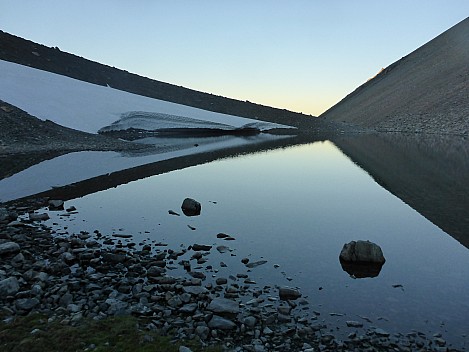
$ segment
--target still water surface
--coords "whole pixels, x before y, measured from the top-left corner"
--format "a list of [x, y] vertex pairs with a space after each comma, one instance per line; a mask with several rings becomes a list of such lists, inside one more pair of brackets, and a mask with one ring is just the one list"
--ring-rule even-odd
[[[409, 332], [413, 329], [432, 335], [439, 332], [457, 348], [469, 342], [465, 336], [469, 328], [469, 250], [399, 199], [377, 184], [368, 174], [353, 163], [329, 141], [309, 144], [218, 161], [151, 177], [66, 202], [66, 206], [74, 205], [79, 212], [68, 218], [53, 217], [51, 221], [67, 227], [69, 232], [98, 230], [104, 234], [120, 233], [133, 234], [133, 242], [164, 242], [174, 249], [196, 243], [226, 245], [233, 249], [232, 255], [212, 250], [211, 264], [219, 269], [218, 276], [222, 277], [247, 271], [239, 261], [246, 256], [252, 261], [264, 259], [268, 263], [251, 270], [250, 276], [260, 285], [287, 285], [299, 288], [310, 304], [310, 310], [305, 310], [305, 315], [314, 318], [313, 310], [320, 314], [317, 318], [345, 335], [356, 329], [346, 328], [345, 320], [356, 320], [393, 332]], [[341, 267], [338, 257], [344, 243], [360, 239], [373, 241], [383, 248], [386, 262], [377, 278], [353, 279]], [[202, 214], [196, 217], [185, 217], [179, 209], [185, 197], [197, 199], [202, 205]], [[220, 231], [232, 235], [237, 240], [228, 242], [215, 238]], [[177, 211], [181, 216], [169, 215], [168, 210]], [[221, 260], [227, 264], [226, 268], [218, 267]]]

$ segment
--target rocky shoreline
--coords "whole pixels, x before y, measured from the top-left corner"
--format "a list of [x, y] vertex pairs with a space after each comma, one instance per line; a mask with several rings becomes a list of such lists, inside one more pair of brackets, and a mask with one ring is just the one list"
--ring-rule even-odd
[[[98, 232], [58, 233], [43, 223], [51, 212], [59, 212], [63, 218], [78, 211], [73, 207], [63, 210], [63, 202], [37, 199], [25, 202], [0, 206], [0, 298], [2, 306], [3, 325], [11, 322], [17, 317], [39, 312], [47, 315], [51, 321], [58, 320], [66, 324], [79, 324], [83, 318], [102, 319], [118, 315], [132, 315], [138, 317], [141, 329], [171, 336], [175, 340], [195, 339], [201, 342], [202, 346], [219, 345], [230, 351], [450, 351], [441, 335], [427, 336], [420, 332], [413, 331], [407, 334], [391, 334], [377, 327], [365, 328], [361, 321], [347, 321], [347, 326], [352, 329], [344, 340], [335, 335], [336, 327], [325, 324], [317, 311], [310, 320], [300, 313], [310, 309], [310, 304], [297, 287], [271, 286], [258, 287], [249, 274], [257, 266], [264, 265], [266, 261], [251, 262], [246, 258], [241, 259], [247, 270], [242, 273], [233, 273], [227, 277], [218, 277], [216, 268], [209, 264], [210, 253], [228, 251], [229, 247], [193, 243], [172, 249], [162, 244], [135, 244], [123, 236], [104, 235]], [[221, 240], [231, 240], [228, 235], [220, 234], [216, 237]]]

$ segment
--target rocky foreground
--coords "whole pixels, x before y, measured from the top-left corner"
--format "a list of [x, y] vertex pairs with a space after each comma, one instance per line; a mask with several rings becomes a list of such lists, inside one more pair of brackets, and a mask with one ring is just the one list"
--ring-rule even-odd
[[[248, 270], [244, 273], [234, 273], [226, 278], [213, 275], [217, 270], [206, 263], [212, 251], [225, 252], [229, 247], [197, 244], [170, 249], [163, 244], [145, 245], [122, 241], [128, 235], [106, 236], [98, 232], [73, 234], [57, 233], [42, 223], [53, 210], [66, 217], [77, 211], [74, 207], [63, 210], [63, 202], [38, 199], [25, 204], [0, 207], [0, 300], [5, 324], [17, 317], [37, 312], [48, 315], [50, 320], [59, 320], [66, 324], [79, 324], [83, 318], [104, 319], [111, 316], [131, 314], [139, 318], [140, 328], [171, 336], [176, 340], [199, 339], [203, 346], [218, 345], [230, 351], [448, 351], [445, 340], [439, 335], [428, 337], [423, 333], [391, 334], [379, 328], [364, 329], [361, 321], [348, 321], [347, 325], [353, 329], [346, 339], [340, 339], [334, 335], [335, 328], [320, 322], [320, 312], [315, 312], [309, 320], [299, 313], [311, 307], [298, 288], [271, 286], [258, 288], [249, 275], [250, 269], [263, 265], [266, 261], [250, 262], [246, 257], [241, 260]], [[218, 239], [231, 240], [230, 235], [218, 234]], [[48, 205], [48, 209], [37, 212], [43, 205]], [[172, 276], [171, 271], [183, 274]]]

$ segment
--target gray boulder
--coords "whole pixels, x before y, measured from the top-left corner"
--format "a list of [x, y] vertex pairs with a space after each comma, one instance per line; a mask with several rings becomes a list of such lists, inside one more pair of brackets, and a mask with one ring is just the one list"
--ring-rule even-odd
[[17, 243], [13, 242], [6, 242], [1, 244], [0, 245], [0, 256], [3, 255], [17, 254], [20, 250], [20, 246]]
[[19, 290], [19, 285], [18, 281], [15, 277], [11, 277], [0, 281], [0, 297], [3, 298], [7, 296], [14, 296]]
[[364, 241], [360, 240], [358, 241], [351, 241], [350, 243], [344, 244], [339, 257], [341, 261], [352, 262], [375, 263], [382, 264], [385, 262], [385, 258], [381, 249], [378, 245], [369, 241]]
[[344, 245], [339, 257], [340, 263], [344, 271], [345, 271], [353, 278], [372, 278], [378, 276], [385, 261], [383, 253], [379, 246], [369, 241], [353, 241]]
[[201, 211], [201, 204], [197, 201], [191, 198], [185, 198], [183, 202], [181, 208], [183, 212], [186, 216], [195, 216], [200, 215]]

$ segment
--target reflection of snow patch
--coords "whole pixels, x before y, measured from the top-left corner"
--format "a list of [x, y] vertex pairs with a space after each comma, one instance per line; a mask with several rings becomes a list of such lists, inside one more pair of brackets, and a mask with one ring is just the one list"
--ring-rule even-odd
[[112, 152], [77, 152], [63, 155], [53, 159], [41, 162], [9, 177], [0, 180], [0, 202], [4, 202], [46, 191], [54, 187], [60, 187], [91, 178], [147, 164], [179, 157], [227, 148], [244, 146], [288, 138], [287, 136], [276, 136], [268, 134], [261, 134], [254, 137], [244, 138], [246, 137], [225, 136], [205, 138], [147, 138], [138, 142], [154, 145], [158, 148], [156, 154], [146, 150], [122, 153]]

